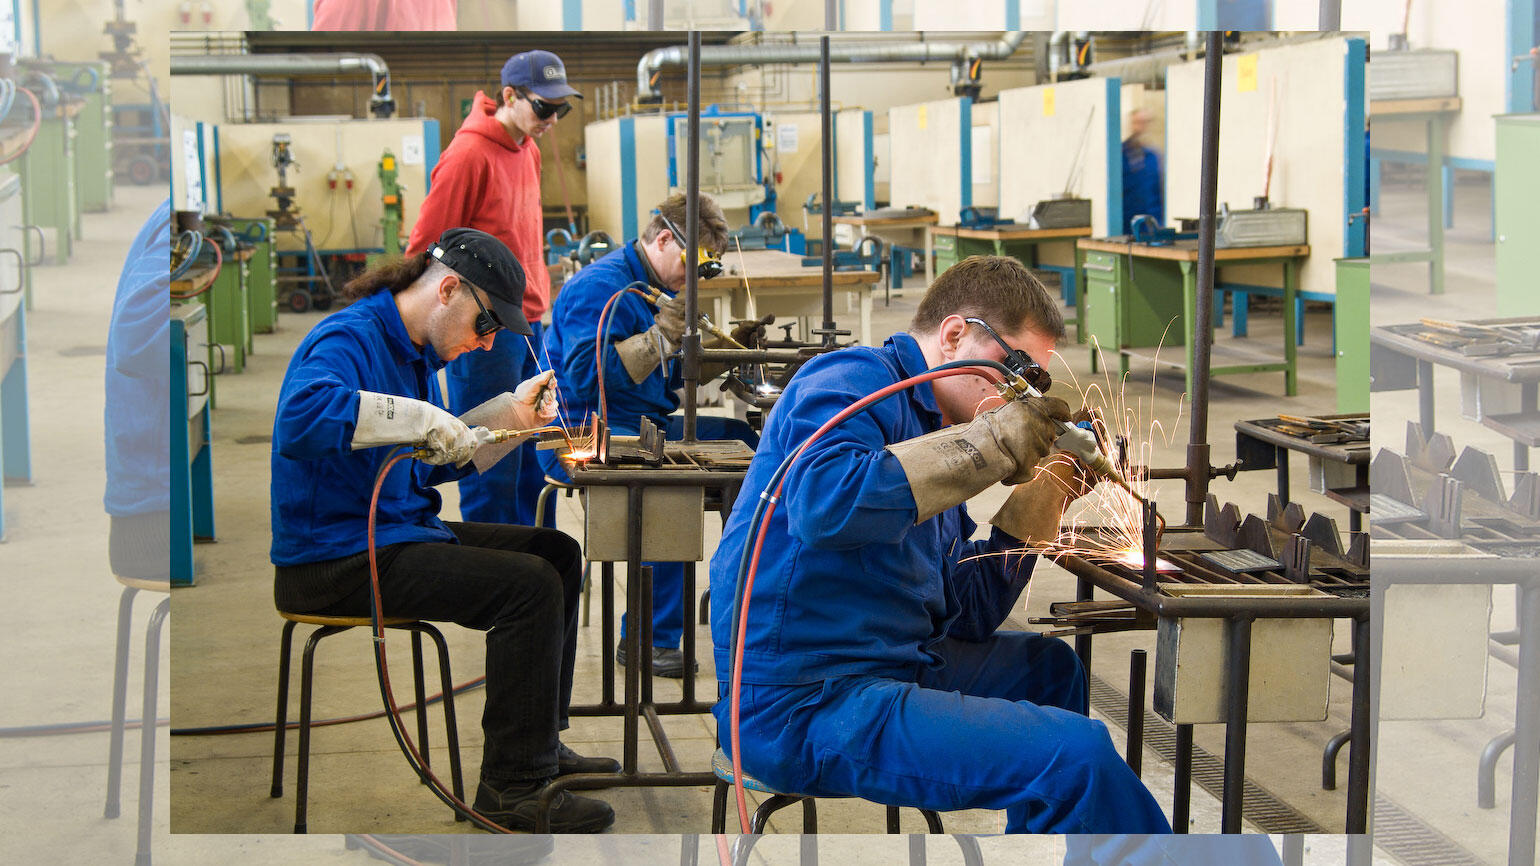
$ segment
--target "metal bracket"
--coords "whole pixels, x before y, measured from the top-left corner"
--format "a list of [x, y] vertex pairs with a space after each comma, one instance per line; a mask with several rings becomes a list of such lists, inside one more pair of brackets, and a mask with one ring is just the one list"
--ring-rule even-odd
[[12, 248], [0, 248], [0, 255], [9, 254], [15, 256], [18, 264], [18, 282], [15, 288], [11, 289], [0, 289], [0, 295], [16, 294], [24, 290], [25, 284], [25, 273], [27, 265], [22, 251]]
[[1507, 500], [1495, 458], [1492, 454], [1467, 445], [1451, 468], [1450, 474], [1472, 489], [1475, 493], [1492, 502], [1502, 503]]
[[1458, 538], [1461, 534], [1461, 509], [1462, 485], [1458, 478], [1445, 474], [1438, 477], [1430, 486], [1424, 501], [1424, 511], [1428, 514], [1427, 523], [1428, 529], [1440, 538]]

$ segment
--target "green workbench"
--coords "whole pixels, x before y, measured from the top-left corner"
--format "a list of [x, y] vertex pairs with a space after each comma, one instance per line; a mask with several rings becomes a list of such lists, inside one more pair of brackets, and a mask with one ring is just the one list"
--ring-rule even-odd
[[80, 211], [99, 212], [108, 210], [111, 205], [114, 185], [110, 66], [104, 62], [61, 62], [41, 64], [41, 68], [60, 82], [61, 86], [82, 76], [82, 69], [93, 69], [96, 74], [96, 86], [90, 90], [73, 92], [84, 101], [74, 121], [75, 133], [74, 148], [77, 167], [77, 206]]
[[[1014, 257], [1029, 267], [1057, 272], [1061, 282], [1061, 292], [1065, 305], [1078, 308], [1078, 275], [1071, 248], [1071, 265], [1048, 265], [1040, 262], [1039, 245], [1061, 243], [1073, 244], [1076, 239], [1091, 236], [1091, 227], [1036, 229], [1020, 226], [1008, 225], [995, 228], [971, 228], [955, 226], [928, 226], [926, 241], [927, 285], [932, 284], [934, 273], [942, 273], [957, 262], [971, 255], [993, 255]], [[1076, 324], [1077, 340], [1083, 341], [1083, 325], [1077, 312], [1077, 317], [1066, 322]]]
[[[1196, 318], [1197, 282], [1197, 242], [1180, 241], [1167, 245], [1140, 244], [1116, 239], [1082, 239], [1077, 242], [1077, 260], [1082, 275], [1081, 316], [1083, 332], [1094, 340], [1091, 349], [1091, 368], [1097, 371], [1101, 353], [1115, 353], [1119, 360], [1119, 373], [1126, 376], [1131, 358], [1137, 358], [1184, 369], [1187, 393], [1192, 393], [1195, 371], [1193, 342], [1188, 338]], [[1285, 393], [1292, 397], [1297, 391], [1295, 333], [1299, 262], [1310, 254], [1308, 245], [1215, 249], [1216, 268], [1228, 265], [1280, 264], [1283, 272], [1283, 359], [1237, 346], [1233, 341], [1212, 347], [1210, 376], [1279, 371], [1285, 374]], [[1177, 345], [1183, 346], [1183, 361], [1171, 360]], [[1236, 363], [1214, 364], [1221, 357], [1233, 358]], [[1147, 353], [1137, 350], [1150, 348], [1165, 350]]]
[[1427, 262], [1429, 266], [1429, 290], [1431, 294], [1442, 294], [1444, 290], [1444, 229], [1443, 168], [1448, 120], [1461, 110], [1460, 97], [1437, 97], [1433, 98], [1371, 101], [1369, 111], [1371, 124], [1406, 121], [1421, 122], [1425, 125], [1427, 148], [1426, 176], [1428, 249], [1374, 254], [1375, 264]]
[[1337, 412], [1342, 413], [1370, 412], [1370, 375], [1369, 352], [1371, 259], [1365, 257], [1336, 259], [1336, 299], [1334, 312], [1337, 388]]
[[[80, 215], [77, 196], [77, 165], [75, 157], [75, 119], [84, 106], [83, 100], [69, 100], [51, 108], [45, 108], [34, 140], [18, 164], [23, 183], [23, 217], [25, 225], [55, 228], [54, 258], [57, 264], [66, 264], [72, 255], [73, 241], [80, 234]], [[28, 261], [35, 261], [40, 252], [31, 247], [33, 234], [28, 232]], [[29, 284], [28, 301], [30, 306], [31, 294]], [[25, 98], [18, 96], [18, 106]], [[28, 103], [22, 109], [31, 110]]]
[[1496, 312], [1503, 317], [1530, 316], [1540, 313], [1540, 293], [1536, 289], [1536, 274], [1540, 274], [1540, 214], [1536, 210], [1537, 193], [1540, 189], [1540, 114], [1515, 114], [1496, 117], [1496, 151], [1494, 216], [1496, 239]]
[[[224, 224], [245, 243], [255, 247], [250, 258], [246, 263], [248, 268], [247, 290], [248, 298], [248, 314], [251, 331], [255, 333], [270, 333], [276, 330], [278, 305], [276, 274], [276, 256], [273, 231], [273, 219], [266, 217], [220, 217], [219, 222]], [[260, 230], [253, 228], [260, 225]]]
[[[222, 264], [208, 289], [195, 296], [207, 309], [207, 324], [210, 346], [220, 356], [214, 367], [218, 373], [243, 371], [246, 357], [253, 347], [248, 291], [249, 263], [254, 251], [253, 247], [241, 243], [235, 252], [224, 252]], [[172, 283], [172, 294], [184, 294], [191, 286], [178, 288], [179, 280]], [[211, 238], [206, 243], [217, 242]]]

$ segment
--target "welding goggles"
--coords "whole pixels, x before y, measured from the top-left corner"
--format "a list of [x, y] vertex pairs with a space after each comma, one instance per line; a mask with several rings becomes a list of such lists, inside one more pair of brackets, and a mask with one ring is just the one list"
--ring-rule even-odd
[[1003, 363], [1011, 372], [1022, 377], [1030, 385], [1040, 393], [1046, 393], [1052, 382], [1050, 374], [1024, 351], [1012, 348], [982, 319], [974, 317], [965, 317], [964, 322], [980, 326], [1005, 352]]
[[[697, 274], [699, 279], [710, 279], [721, 275], [724, 269], [724, 265], [719, 257], [711, 253], [703, 246], [698, 246]], [[657, 215], [663, 221], [664, 225], [672, 234], [676, 244], [681, 248], [681, 260], [687, 264], [687, 236], [665, 215], [660, 211], [656, 211]]]

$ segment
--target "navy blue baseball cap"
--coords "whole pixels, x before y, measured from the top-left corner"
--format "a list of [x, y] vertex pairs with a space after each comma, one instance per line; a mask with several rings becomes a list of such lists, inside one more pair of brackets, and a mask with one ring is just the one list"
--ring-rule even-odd
[[557, 100], [572, 96], [582, 98], [581, 94], [569, 85], [563, 63], [557, 55], [548, 51], [534, 50], [514, 55], [502, 66], [501, 85], [524, 88], [543, 99]]

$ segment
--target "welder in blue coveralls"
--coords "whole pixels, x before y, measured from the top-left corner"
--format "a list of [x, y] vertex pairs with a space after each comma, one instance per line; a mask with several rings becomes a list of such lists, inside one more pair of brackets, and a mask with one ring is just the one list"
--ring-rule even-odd
[[[559, 373], [560, 404], [568, 427], [581, 426], [599, 407], [595, 346], [601, 313], [613, 294], [638, 281], [665, 291], [666, 299], [656, 304], [628, 291], [615, 300], [608, 318], [604, 384], [609, 426], [616, 435], [637, 435], [642, 417], [650, 420], [672, 440], [683, 438], [682, 416], [673, 415], [680, 403], [681, 365], [675, 356], [685, 329], [685, 302], [678, 294], [687, 280], [686, 197], [677, 193], [660, 204], [639, 239], [631, 240], [581, 270], [563, 286], [553, 307], [552, 323], [543, 340], [552, 368]], [[683, 563], [647, 563], [652, 566], [653, 598], [652, 662], [654, 675], [678, 678], [685, 675], [683, 655], [678, 648], [683, 632]], [[698, 195], [698, 277], [720, 271], [718, 254], [727, 244], [728, 227], [721, 209], [709, 195]], [[732, 418], [697, 416], [698, 440], [741, 440], [753, 447], [759, 438], [747, 424]], [[746, 345], [762, 333], [768, 318], [736, 327], [730, 336]], [[565, 482], [569, 477], [553, 451], [539, 451], [545, 474]], [[629, 615], [622, 620], [622, 639], [615, 658], [626, 665], [624, 637], [630, 628]], [[704, 383], [725, 372], [726, 368], [704, 364], [700, 380]], [[706, 333], [702, 342], [708, 349], [718, 344]]]
[[[485, 742], [475, 810], [510, 829], [533, 830], [538, 798], [556, 775], [620, 770], [614, 759], [578, 755], [559, 741], [558, 732], [567, 726], [575, 655], [582, 552], [575, 540], [553, 529], [439, 520], [441, 497], [432, 487], [467, 476], [475, 453], [486, 441], [484, 427], [473, 428], [444, 409], [437, 374], [449, 360], [474, 350], [487, 350], [499, 330], [529, 333], [521, 304], [525, 286], [522, 268], [501, 240], [478, 230], [453, 227], [416, 255], [385, 260], [344, 287], [353, 303], [319, 322], [295, 350], [280, 391], [273, 434], [271, 520], [276, 606], [283, 611], [333, 616], [368, 616], [371, 612], [370, 565], [367, 552], [371, 491], [393, 445], [414, 445], [427, 453], [397, 468], [383, 481], [375, 530], [382, 614], [456, 623], [486, 632], [486, 702], [482, 719]], [[549, 370], [500, 397], [499, 429], [529, 430], [545, 425], [556, 414], [541, 394], [553, 380]], [[614, 813], [605, 802], [562, 792], [551, 803], [552, 832], [598, 832], [613, 823]]]
[[1135, 109], [1129, 116], [1129, 136], [1122, 143], [1123, 234], [1130, 234], [1132, 219], [1138, 215], [1151, 215], [1158, 225], [1164, 225], [1164, 202], [1159, 154], [1143, 143], [1143, 136], [1148, 127], [1150, 117], [1143, 109]]
[[[983, 377], [959, 376], [916, 385], [854, 416], [813, 443], [791, 467], [766, 536], [751, 597], [742, 670], [741, 730], [743, 770], [778, 790], [814, 795], [851, 795], [886, 804], [943, 810], [1006, 809], [1008, 833], [1170, 832], [1158, 804], [1120, 757], [1103, 723], [1089, 719], [1086, 675], [1069, 644], [1032, 633], [996, 632], [1027, 584], [1036, 557], [1018, 552], [1026, 541], [1054, 539], [1066, 503], [1086, 489], [1077, 464], [1051, 447], [1070, 408], [1053, 396], [1006, 403]], [[800, 370], [774, 408], [711, 567], [712, 633], [723, 697], [727, 699], [734, 591], [755, 502], [779, 464], [827, 420], [865, 395], [960, 358], [1002, 361], [1010, 348], [1045, 362], [1064, 332], [1062, 314], [1041, 284], [1014, 258], [971, 256], [941, 275], [922, 299], [910, 328], [876, 348], [856, 347], [816, 357]], [[962, 503], [1001, 480], [1014, 485], [986, 540], [972, 541], [976, 527]], [[730, 699], [716, 705], [720, 745], [731, 754]]]

